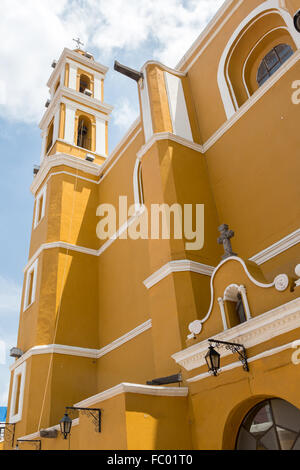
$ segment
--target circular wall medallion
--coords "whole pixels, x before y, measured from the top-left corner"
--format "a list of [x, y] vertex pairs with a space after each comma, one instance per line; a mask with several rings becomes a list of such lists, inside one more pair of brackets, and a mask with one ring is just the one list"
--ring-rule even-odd
[[281, 292], [286, 290], [288, 287], [289, 283], [289, 279], [287, 275], [285, 274], [279, 274], [275, 279], [275, 286], [276, 290]]
[[202, 324], [200, 320], [197, 320], [193, 322], [189, 325], [189, 331], [194, 334], [196, 335], [200, 334], [200, 333], [202, 329]]

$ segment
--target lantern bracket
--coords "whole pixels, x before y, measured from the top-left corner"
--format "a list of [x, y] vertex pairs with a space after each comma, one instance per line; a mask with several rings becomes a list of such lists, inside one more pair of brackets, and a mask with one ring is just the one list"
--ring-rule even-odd
[[212, 339], [207, 340], [209, 341], [210, 345], [214, 347], [214, 348], [218, 348], [225, 347], [225, 349], [229, 350], [233, 353], [237, 353], [245, 371], [249, 373], [249, 368], [247, 355], [245, 347], [241, 344], [222, 341]]
[[18, 439], [17, 442], [17, 444], [21, 442], [25, 442], [31, 444], [33, 444], [35, 447], [37, 451], [41, 451], [41, 440], [30, 440], [22, 439]]
[[73, 407], [66, 407], [66, 412], [68, 412], [68, 410], [78, 411], [82, 411], [83, 413], [84, 414], [91, 418], [95, 427], [95, 431], [99, 433], [101, 433], [101, 409], [95, 408], [91, 408]]

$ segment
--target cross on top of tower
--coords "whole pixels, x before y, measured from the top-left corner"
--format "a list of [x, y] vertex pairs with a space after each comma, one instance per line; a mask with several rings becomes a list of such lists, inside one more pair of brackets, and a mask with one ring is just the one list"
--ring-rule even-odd
[[229, 231], [229, 226], [226, 224], [222, 224], [218, 229], [221, 234], [221, 235], [218, 239], [218, 244], [223, 244], [225, 253], [222, 258], [223, 260], [229, 258], [227, 257], [236, 256], [238, 255], [232, 251], [231, 241], [230, 241], [234, 236], [235, 235], [234, 231], [230, 230]]
[[82, 48], [80, 47], [84, 45], [83, 41], [82, 43], [79, 37], [77, 39], [73, 39], [74, 42], [77, 43], [77, 48], [80, 49]]

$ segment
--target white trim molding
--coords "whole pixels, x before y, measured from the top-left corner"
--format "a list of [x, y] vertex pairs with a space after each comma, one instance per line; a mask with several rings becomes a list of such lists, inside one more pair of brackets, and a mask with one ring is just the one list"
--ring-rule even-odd
[[[198, 335], [201, 333], [203, 325], [209, 318], [212, 312], [215, 299], [214, 288], [214, 279], [219, 269], [226, 263], [233, 260], [239, 262], [242, 266], [246, 274], [251, 282], [257, 286], [263, 288], [269, 288], [274, 287], [275, 283], [274, 281], [269, 284], [265, 284], [258, 281], [251, 275], [243, 259], [233, 256], [222, 261], [215, 269], [212, 275], [211, 280], [210, 288], [211, 292], [211, 301], [209, 309], [205, 317], [200, 320], [196, 320], [189, 325], [189, 328], [192, 334], [188, 336], [188, 340], [189, 339], [194, 336], [196, 330]], [[221, 308], [221, 314], [223, 313]], [[225, 327], [225, 322], [223, 322], [223, 323]]]
[[69, 155], [61, 153], [56, 154], [51, 156], [51, 158], [47, 157], [43, 159], [40, 169], [33, 181], [30, 188], [32, 194], [35, 194], [42, 183], [51, 169], [60, 166], [66, 166], [95, 176], [99, 176], [101, 169], [101, 165], [95, 163], [89, 162], [83, 159]]
[[137, 155], [140, 160], [145, 154], [153, 145], [155, 143], [159, 141], [165, 140], [169, 140], [171, 141], [192, 149], [202, 154], [204, 153], [204, 149], [202, 145], [198, 144], [187, 139], [169, 132], [165, 132], [161, 133], [157, 133], [153, 134], [151, 138], [147, 141], [145, 145], [141, 147]]
[[[32, 182], [30, 189], [33, 195], [36, 193], [46, 177], [48, 173], [52, 168], [62, 165], [99, 177], [105, 171], [100, 181], [90, 180], [75, 174], [68, 172], [60, 172], [62, 173], [71, 175], [80, 179], [84, 179], [95, 184], [100, 184], [106, 177], [117, 162], [140, 133], [142, 129], [140, 127], [130, 140], [127, 142], [129, 136], [140, 123], [139, 119], [133, 124], [124, 138], [118, 145], [108, 158], [91, 151], [88, 152], [106, 159], [101, 165], [87, 161], [71, 155], [60, 153], [51, 156], [51, 158], [45, 157], [42, 161], [40, 170]], [[59, 138], [58, 141], [64, 142], [65, 141]], [[121, 151], [122, 145], [125, 145], [123, 149]], [[47, 180], [49, 180], [52, 175], [51, 174]], [[115, 155], [118, 157], [114, 159]]]
[[[26, 362], [24, 362], [16, 368], [15, 368], [13, 376], [12, 394], [11, 397], [10, 412], [9, 423], [15, 423], [21, 421], [22, 417], [23, 404], [24, 396], [25, 385], [26, 373]], [[16, 406], [18, 411], [15, 413]], [[16, 402], [18, 398], [18, 403]]]
[[249, 260], [254, 262], [259, 265], [260, 265], [271, 259], [292, 247], [296, 245], [300, 242], [300, 228], [299, 228], [277, 242], [258, 253], [250, 258]]
[[[140, 203], [141, 199], [135, 198], [135, 200], [137, 211], [135, 215], [128, 220], [126, 224], [120, 228], [118, 232], [98, 249], [94, 249], [80, 246], [61, 241], [42, 244], [30, 259], [24, 269], [24, 273], [40, 255], [43, 251], [57, 248], [64, 249], [93, 256], [100, 256], [136, 219], [144, 212], [144, 205]], [[254, 256], [249, 259], [259, 265], [287, 250], [291, 247], [299, 243], [300, 239], [300, 228], [283, 239]], [[214, 270], [213, 267], [206, 265], [202, 265], [205, 272], [194, 270], [195, 266], [193, 263], [193, 269], [186, 269], [201, 274], [213, 275], [210, 273], [210, 269]], [[140, 186], [140, 182], [136, 179], [140, 177], [137, 171], [134, 176], [135, 180], [134, 187], [134, 193], [136, 197]], [[144, 281], [145, 287], [151, 288], [152, 277], [153, 275], [155, 280], [156, 273], [154, 273]], [[51, 175], [67, 174], [76, 177], [74, 174], [66, 172], [58, 172]], [[99, 184], [95, 181], [82, 177], [77, 177], [79, 178], [92, 183]], [[158, 277], [160, 274], [160, 270], [164, 270], [164, 266], [157, 271]], [[191, 260], [178, 260], [181, 262], [188, 262]], [[146, 285], [150, 281], [150, 287]], [[170, 274], [169, 271], [166, 275]], [[201, 270], [203, 269], [199, 266]]]
[[[300, 328], [300, 297], [287, 303], [266, 312], [228, 330], [221, 332], [213, 337], [217, 340], [238, 343], [244, 345], [246, 349], [250, 348], [286, 333]], [[207, 339], [173, 355], [172, 358], [182, 367], [190, 371], [205, 365], [205, 358], [209, 345]], [[228, 356], [231, 352], [225, 349], [222, 356]]]
[[31, 357], [36, 355], [53, 354], [57, 354], [89, 358], [98, 359], [133, 339], [148, 330], [152, 328], [152, 320], [148, 320], [106, 346], [100, 349], [93, 349], [64, 345], [56, 345], [58, 344], [36, 346], [27, 351], [27, 352], [10, 367], [11, 372]]
[[122, 383], [118, 385], [100, 393], [75, 404], [74, 406], [81, 407], [88, 407], [112, 398], [121, 394], [130, 393], [145, 395], [159, 396], [166, 397], [188, 397], [188, 387], [173, 387], [155, 386], [151, 386], [139, 384], [126, 383]]
[[187, 271], [205, 275], [208, 276], [212, 276], [215, 268], [214, 267], [186, 259], [187, 260], [180, 260], [172, 261], [168, 263], [154, 273], [149, 277], [143, 283], [147, 289], [151, 288], [169, 275], [173, 273], [180, 272], [187, 272]]

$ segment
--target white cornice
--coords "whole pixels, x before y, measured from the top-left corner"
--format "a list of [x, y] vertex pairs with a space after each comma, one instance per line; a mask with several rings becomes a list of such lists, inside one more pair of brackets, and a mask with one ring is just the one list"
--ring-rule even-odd
[[258, 253], [250, 258], [250, 261], [252, 261], [259, 265], [260, 265], [273, 258], [279, 254], [287, 250], [300, 242], [300, 228], [285, 237], [277, 242]]
[[168, 263], [161, 268], [153, 274], [143, 282], [146, 288], [149, 289], [158, 283], [167, 276], [172, 273], [179, 272], [184, 272], [188, 271], [210, 276], [212, 275], [215, 268], [204, 264], [189, 260], [175, 260], [177, 261], [172, 261]]
[[97, 250], [79, 246], [75, 245], [65, 242], [54, 242], [42, 244], [30, 259], [24, 269], [25, 273], [27, 270], [40, 255], [44, 250], [57, 249], [64, 249], [89, 255], [94, 256], [100, 256], [113, 242], [119, 238], [121, 234], [125, 232], [141, 215], [144, 212], [145, 206], [141, 205], [140, 206], [136, 205], [136, 211], [135, 215], [129, 218], [118, 230], [114, 235], [110, 238]]
[[153, 65], [159, 66], [160, 67], [165, 71], [179, 77], [184, 77], [186, 76], [186, 72], [183, 72], [173, 68], [169, 67], [158, 61], [150, 60], [146, 62], [145, 62], [141, 70], [143, 71], [141, 72], [145, 72], [148, 66]]
[[130, 393], [146, 395], [158, 396], [179, 397], [186, 397], [188, 394], [188, 387], [174, 387], [154, 386], [150, 386], [138, 384], [126, 383], [122, 383], [118, 385], [98, 394], [88, 398], [87, 399], [75, 404], [74, 406], [83, 407], [88, 407], [93, 405], [104, 401], [114, 397], [121, 394]]
[[[217, 340], [238, 343], [244, 345], [246, 349], [250, 348], [257, 345], [265, 342], [273, 338], [293, 330], [300, 328], [300, 297], [287, 303], [273, 309], [233, 328], [224, 331], [212, 337]], [[208, 339], [203, 341], [173, 355], [172, 358], [181, 366], [190, 371], [205, 365], [205, 358], [209, 345]], [[231, 354], [227, 349], [221, 354], [224, 356]]]
[[70, 49], [65, 48], [62, 53], [55, 68], [52, 73], [46, 85], [50, 88], [60, 74], [63, 66], [67, 59], [68, 58], [73, 59], [77, 63], [84, 65], [90, 69], [95, 70], [105, 76], [109, 68], [99, 63], [87, 58], [80, 54]]
[[[51, 156], [52, 157], [45, 157], [42, 163], [40, 170], [34, 179], [30, 188], [32, 193], [35, 194], [44, 180], [47, 173], [51, 168], [60, 165], [60, 158], [64, 159], [64, 164], [72, 168], [80, 170], [93, 175], [98, 176], [106, 170], [101, 181], [88, 180], [91, 182], [99, 185], [105, 178], [118, 161], [124, 154], [128, 148], [141, 131], [140, 127], [128, 142], [128, 138], [131, 132], [140, 124], [140, 120], [136, 120], [131, 127], [125, 136], [115, 149], [110, 156], [106, 158], [105, 162], [101, 166], [95, 163], [91, 163], [77, 157], [71, 155], [59, 153]], [[84, 179], [71, 173], [63, 172], [66, 174]], [[101, 157], [101, 155], [89, 151], [89, 152]], [[126, 144], [122, 150], [121, 147]], [[64, 141], [59, 139], [56, 141]], [[115, 155], [118, 157], [114, 159]]]
[[93, 349], [77, 347], [65, 345], [56, 345], [58, 344], [36, 346], [27, 351], [23, 356], [10, 366], [11, 371], [20, 366], [23, 362], [27, 361], [31, 357], [36, 355], [53, 354], [57, 354], [89, 358], [98, 359], [133, 339], [148, 330], [152, 328], [152, 321], [148, 320], [119, 338], [108, 345], [100, 349]]
[[149, 320], [134, 329], [124, 335], [101, 349], [97, 352], [97, 359], [116, 349], [127, 342], [131, 340], [137, 336], [150, 329], [151, 329], [152, 325], [152, 320]]
[[[88, 96], [84, 95], [84, 94], [63, 86], [61, 86], [57, 91], [54, 97], [49, 106], [46, 110], [39, 124], [40, 129], [44, 132], [60, 103], [66, 103], [74, 106], [75, 109], [79, 109], [86, 110], [91, 114], [98, 115], [103, 118], [108, 115], [110, 115], [114, 108], [107, 104]], [[97, 108], [95, 110], [91, 108]]]
[[152, 135], [152, 136], [146, 144], [142, 147], [141, 148], [137, 154], [137, 158], [141, 159], [147, 151], [151, 148], [153, 144], [157, 142], [157, 141], [168, 140], [175, 142], [184, 146], [192, 149], [200, 153], [204, 153], [202, 145], [193, 142], [183, 138], [175, 135], [175, 134], [167, 132], [163, 133], [156, 133]]
[[69, 167], [86, 173], [91, 175], [98, 176], [100, 175], [102, 165], [96, 164], [98, 163], [89, 162], [85, 160], [68, 154], [58, 153], [50, 157], [46, 156], [43, 160], [39, 171], [35, 177], [30, 187], [31, 191], [34, 195], [44, 180], [50, 170], [55, 167], [64, 165]]
[[100, 112], [101, 111], [106, 114], [111, 114], [112, 110], [113, 112], [114, 107], [108, 104], [94, 98], [72, 89], [66, 87], [62, 87], [62, 94], [68, 98], [72, 99], [77, 101], [74, 105], [74, 106], [78, 106], [78, 100], [79, 101], [89, 107], [97, 108]]

